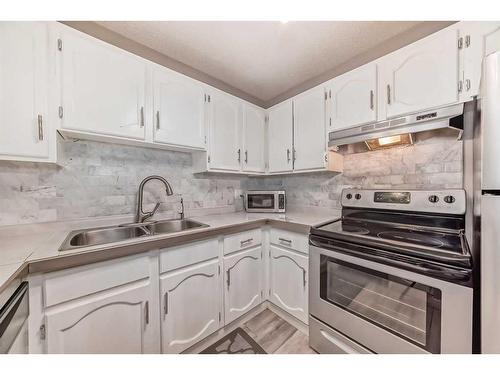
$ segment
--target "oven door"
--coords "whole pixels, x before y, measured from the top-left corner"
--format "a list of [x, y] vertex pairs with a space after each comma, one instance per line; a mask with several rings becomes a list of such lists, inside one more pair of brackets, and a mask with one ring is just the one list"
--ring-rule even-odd
[[472, 353], [472, 289], [405, 270], [335, 251], [332, 247], [327, 249], [314, 246], [310, 246], [310, 314], [356, 342], [377, 353]]
[[246, 194], [246, 212], [277, 212], [277, 194], [273, 192], [254, 192]]

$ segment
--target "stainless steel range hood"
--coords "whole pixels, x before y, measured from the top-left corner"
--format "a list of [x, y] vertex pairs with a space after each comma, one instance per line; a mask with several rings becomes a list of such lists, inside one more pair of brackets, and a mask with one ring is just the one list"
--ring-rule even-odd
[[458, 133], [457, 138], [460, 139], [463, 131], [463, 103], [451, 106], [445, 107], [433, 110], [409, 115], [380, 122], [362, 125], [352, 128], [335, 131], [329, 133], [329, 147], [352, 144], [376, 139], [392, 137], [399, 135], [409, 134], [411, 140], [411, 134], [445, 128], [455, 129]]

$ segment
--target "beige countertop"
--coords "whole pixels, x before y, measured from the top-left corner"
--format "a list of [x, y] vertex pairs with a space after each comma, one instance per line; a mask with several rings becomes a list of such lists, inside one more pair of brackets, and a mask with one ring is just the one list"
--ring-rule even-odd
[[308, 233], [310, 227], [328, 221], [340, 218], [340, 210], [325, 209], [308, 207], [289, 208], [287, 214], [263, 214], [240, 212], [219, 213], [205, 215], [198, 213], [187, 217], [210, 226], [208, 227], [167, 234], [141, 237], [118, 242], [101, 245], [84, 247], [72, 250], [59, 251], [60, 246], [71, 231], [81, 229], [121, 224], [133, 221], [131, 216], [110, 217], [24, 225], [0, 227], [0, 292], [4, 289], [12, 279], [23, 273], [47, 272], [139, 253], [155, 249], [164, 248], [202, 239], [217, 235], [234, 233], [268, 224], [286, 229], [304, 233]]

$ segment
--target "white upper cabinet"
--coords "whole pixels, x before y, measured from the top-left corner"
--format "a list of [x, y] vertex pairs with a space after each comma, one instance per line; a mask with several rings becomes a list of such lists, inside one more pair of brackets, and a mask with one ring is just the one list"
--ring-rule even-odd
[[162, 298], [162, 353], [179, 353], [188, 348], [220, 328], [221, 310], [221, 303], [219, 265], [218, 259], [212, 261], [199, 264], [162, 276], [160, 280], [160, 294]]
[[200, 83], [194, 80], [165, 68], [159, 67], [154, 67], [153, 76], [154, 96], [153, 94], [154, 130], [154, 141], [160, 143], [183, 147], [198, 149], [205, 149], [205, 93], [204, 86]]
[[245, 103], [243, 107], [243, 133], [242, 170], [247, 172], [264, 173], [265, 169], [265, 113], [263, 109]]
[[326, 138], [325, 137], [325, 110], [324, 89], [321, 87], [317, 87], [297, 96], [293, 100], [293, 141], [294, 145], [292, 154], [294, 163], [294, 171], [299, 171], [321, 169], [325, 167]]
[[376, 64], [371, 63], [335, 78], [331, 81], [326, 90], [327, 122], [327, 132], [376, 121], [377, 119], [377, 69]]
[[454, 27], [445, 29], [390, 54], [378, 60], [379, 78], [379, 93], [382, 119], [394, 117], [410, 113], [451, 104], [458, 101], [458, 50], [457, 46], [458, 32]]
[[240, 138], [240, 132], [242, 121], [242, 105], [241, 100], [221, 92], [213, 92], [208, 96], [209, 100], [208, 106], [209, 108], [209, 169], [213, 170], [230, 171], [239, 171], [241, 166], [242, 154]]
[[225, 325], [236, 319], [261, 303], [263, 290], [262, 248], [260, 246], [255, 248], [237, 253], [234, 255], [224, 258], [224, 288], [225, 321]]
[[292, 156], [293, 140], [292, 100], [288, 100], [273, 107], [268, 110], [268, 155], [269, 159], [268, 163], [269, 173], [290, 172], [293, 170]]
[[46, 312], [46, 330], [47, 353], [52, 354], [129, 354], [158, 353], [155, 328], [158, 326], [150, 327], [156, 316], [152, 308], [151, 303], [148, 297], [150, 294], [148, 285], [136, 286], [109, 292], [105, 295], [100, 297], [88, 297], [83, 300], [72, 301], [58, 309], [51, 310]]
[[461, 65], [461, 69], [459, 77], [460, 81], [459, 87], [461, 101], [467, 101], [472, 97], [479, 94], [479, 90], [482, 68], [482, 63], [485, 56], [493, 51], [500, 50], [500, 22], [496, 21], [484, 22], [486, 21], [466, 21], [459, 23], [459, 50]]
[[109, 136], [121, 137], [139, 140], [145, 140], [147, 62], [141, 58], [69, 28], [61, 28], [61, 67], [62, 93], [61, 102], [63, 113], [61, 124], [63, 129]]
[[48, 88], [47, 54], [48, 50], [48, 23], [38, 22], [0, 22], [0, 159], [36, 161], [49, 161], [49, 142], [53, 142], [47, 104]]

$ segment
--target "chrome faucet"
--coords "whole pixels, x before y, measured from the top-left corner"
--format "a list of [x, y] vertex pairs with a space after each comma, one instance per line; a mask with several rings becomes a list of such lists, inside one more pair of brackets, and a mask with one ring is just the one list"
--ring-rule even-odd
[[137, 207], [136, 222], [141, 223], [148, 219], [154, 215], [158, 209], [160, 205], [159, 201], [151, 212], [143, 212], [143, 192], [145, 184], [149, 181], [155, 179], [161, 181], [165, 185], [167, 197], [173, 195], [173, 191], [171, 186], [168, 181], [164, 178], [160, 176], [156, 175], [152, 175], [147, 177], [140, 183], [138, 193], [138, 202]]

